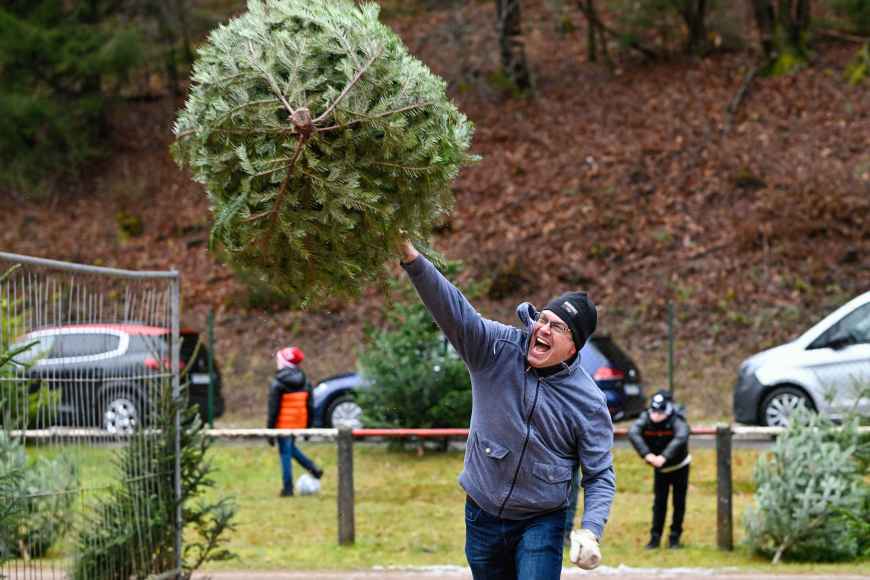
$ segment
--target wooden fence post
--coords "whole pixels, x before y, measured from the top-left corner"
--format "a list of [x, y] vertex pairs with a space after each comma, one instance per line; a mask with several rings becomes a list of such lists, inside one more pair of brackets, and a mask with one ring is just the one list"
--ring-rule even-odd
[[717, 425], [716, 432], [717, 478], [717, 545], [720, 550], [733, 550], [732, 490], [732, 431], [730, 425]]
[[337, 496], [338, 506], [338, 540], [340, 545], [352, 545], [355, 541], [354, 498], [353, 469], [353, 440], [352, 429], [348, 427], [340, 427], [338, 435], [338, 492]]

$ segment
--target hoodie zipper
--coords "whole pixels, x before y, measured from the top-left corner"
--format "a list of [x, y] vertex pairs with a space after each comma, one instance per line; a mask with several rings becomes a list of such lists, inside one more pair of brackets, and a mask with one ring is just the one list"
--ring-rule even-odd
[[[541, 379], [537, 376], [536, 391], [532, 406], [527, 417], [527, 423], [526, 432], [520, 455], [510, 488], [499, 510], [498, 517], [501, 518], [503, 511], [513, 492], [517, 481], [519, 472], [521, 468], [524, 456], [530, 436], [531, 422], [531, 418], [534, 412], [538, 398], [540, 390]], [[528, 366], [525, 371], [524, 384], [527, 379], [529, 368]]]

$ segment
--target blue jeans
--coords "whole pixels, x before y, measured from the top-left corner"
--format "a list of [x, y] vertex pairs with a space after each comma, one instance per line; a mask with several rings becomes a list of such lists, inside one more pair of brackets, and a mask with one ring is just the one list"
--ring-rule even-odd
[[277, 440], [282, 472], [282, 478], [283, 490], [287, 492], [292, 492], [293, 488], [292, 463], [293, 458], [303, 467], [311, 473], [317, 469], [313, 461], [301, 452], [299, 448], [295, 446], [293, 437], [278, 437]]
[[466, 538], [465, 552], [474, 580], [559, 580], [562, 569], [563, 547], [563, 531], [566, 514], [564, 508], [525, 520], [508, 520], [491, 515], [478, 506], [471, 498], [467, 497], [465, 506]]

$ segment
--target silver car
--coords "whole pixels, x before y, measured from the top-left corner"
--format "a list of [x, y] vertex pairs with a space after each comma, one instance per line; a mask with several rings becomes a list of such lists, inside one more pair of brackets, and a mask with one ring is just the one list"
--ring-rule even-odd
[[736, 422], [773, 426], [785, 426], [791, 413], [802, 404], [821, 413], [837, 418], [853, 407], [864, 416], [870, 415], [870, 399], [861, 396], [861, 386], [865, 395], [870, 384], [870, 292], [866, 292], [842, 306], [809, 329], [793, 341], [753, 355], [742, 363], [734, 390], [733, 408]]

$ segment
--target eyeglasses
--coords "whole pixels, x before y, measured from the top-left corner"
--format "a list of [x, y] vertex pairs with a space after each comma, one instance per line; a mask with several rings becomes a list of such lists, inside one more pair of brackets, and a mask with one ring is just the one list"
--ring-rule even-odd
[[569, 327], [565, 324], [559, 321], [553, 320], [544, 315], [540, 315], [536, 322], [541, 327], [549, 325], [551, 330], [556, 333], [562, 335], [567, 335], [571, 332]]

